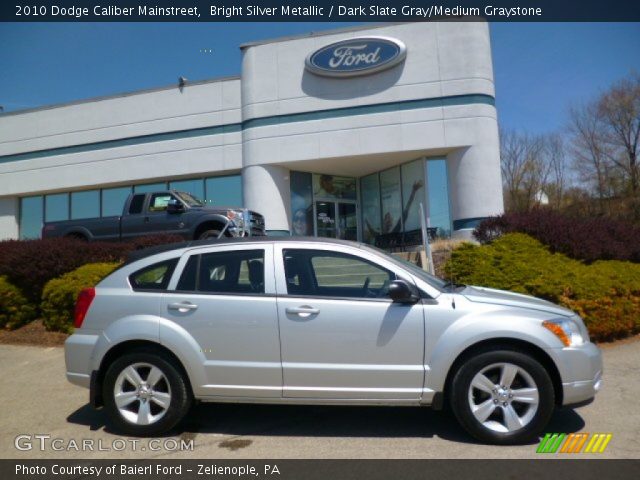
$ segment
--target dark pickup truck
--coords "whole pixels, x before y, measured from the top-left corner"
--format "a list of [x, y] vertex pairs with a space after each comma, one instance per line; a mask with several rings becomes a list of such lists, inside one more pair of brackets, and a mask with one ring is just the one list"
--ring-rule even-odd
[[125, 202], [122, 216], [114, 216], [44, 223], [42, 231], [43, 238], [62, 237], [74, 237], [90, 241], [96, 240], [109, 241], [127, 240], [132, 238], [162, 233], [179, 235], [188, 240], [227, 237], [265, 236], [265, 225], [263, 216], [247, 209], [215, 207], [207, 205], [188, 193], [170, 190], [147, 193], [135, 193], [130, 195]]

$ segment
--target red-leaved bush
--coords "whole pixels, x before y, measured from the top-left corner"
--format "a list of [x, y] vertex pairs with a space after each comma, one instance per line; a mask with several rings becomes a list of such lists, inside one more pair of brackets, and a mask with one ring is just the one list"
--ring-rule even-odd
[[528, 212], [515, 212], [489, 218], [480, 223], [474, 232], [474, 237], [481, 243], [488, 243], [506, 233], [520, 232], [530, 235], [549, 247], [552, 252], [562, 253], [572, 258], [582, 260], [588, 263], [598, 260], [624, 260], [640, 262], [640, 228], [631, 224], [603, 217], [580, 218], [567, 216], [547, 209], [535, 209]]
[[45, 284], [50, 280], [58, 277], [88, 263], [109, 262], [120, 262], [125, 260], [128, 253], [134, 250], [151, 246], [183, 241], [182, 237], [171, 235], [159, 235], [150, 237], [142, 237], [128, 242], [91, 242], [70, 238], [56, 238], [33, 240], [9, 240], [0, 242], [0, 276], [6, 276], [9, 282], [19, 288], [30, 302], [35, 305], [39, 305], [42, 292]]

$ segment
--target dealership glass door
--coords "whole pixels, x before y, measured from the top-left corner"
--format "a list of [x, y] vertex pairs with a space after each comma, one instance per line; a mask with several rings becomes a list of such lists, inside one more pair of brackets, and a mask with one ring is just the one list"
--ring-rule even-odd
[[314, 205], [314, 221], [315, 235], [321, 237], [337, 238], [356, 241], [358, 238], [357, 215], [356, 202], [316, 201]]

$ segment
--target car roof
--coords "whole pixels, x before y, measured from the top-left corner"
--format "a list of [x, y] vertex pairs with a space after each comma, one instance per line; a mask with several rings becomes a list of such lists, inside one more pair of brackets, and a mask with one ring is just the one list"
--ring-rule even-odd
[[251, 237], [245, 237], [197, 240], [187, 241], [148, 247], [133, 251], [127, 257], [125, 264], [127, 264], [161, 253], [188, 248], [195, 247], [219, 245], [227, 245], [249, 243], [266, 243], [283, 242], [295, 244], [298, 243], [310, 242], [327, 244], [355, 246], [362, 249], [362, 244], [352, 241], [320, 237], [304, 236], [253, 236]]

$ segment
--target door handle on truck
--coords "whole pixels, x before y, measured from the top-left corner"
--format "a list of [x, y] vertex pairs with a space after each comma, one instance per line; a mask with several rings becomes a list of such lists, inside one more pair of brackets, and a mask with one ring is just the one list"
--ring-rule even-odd
[[295, 314], [301, 317], [305, 318], [314, 315], [319, 314], [321, 310], [306, 305], [298, 307], [289, 307], [285, 309], [287, 314]]
[[172, 303], [168, 305], [168, 309], [173, 310], [177, 310], [182, 313], [186, 313], [187, 311], [196, 310], [199, 306], [190, 302], [180, 302], [178, 303]]

